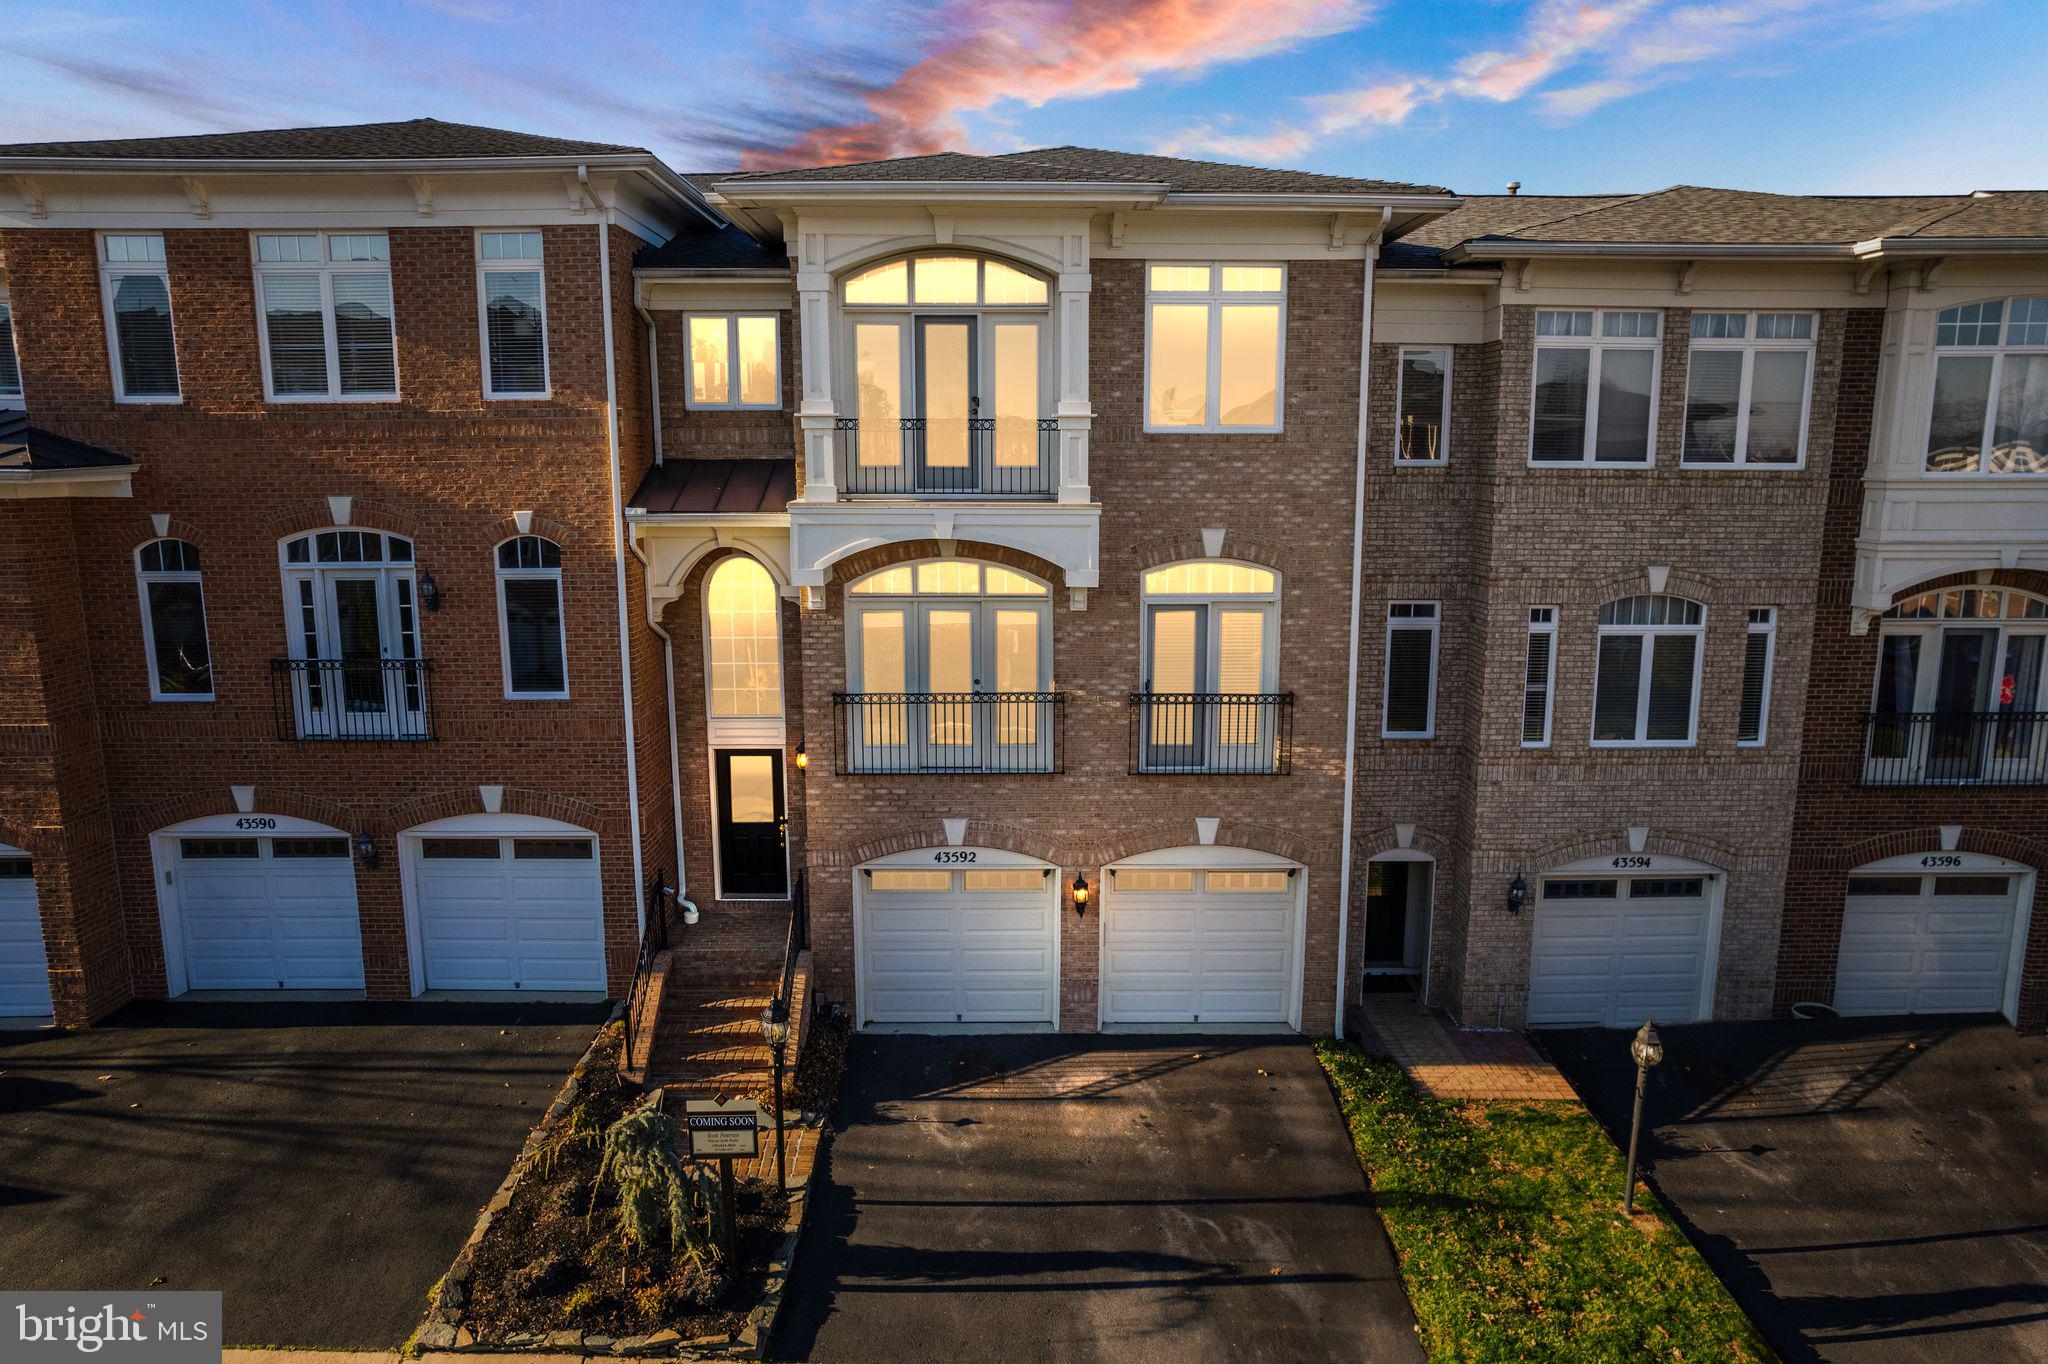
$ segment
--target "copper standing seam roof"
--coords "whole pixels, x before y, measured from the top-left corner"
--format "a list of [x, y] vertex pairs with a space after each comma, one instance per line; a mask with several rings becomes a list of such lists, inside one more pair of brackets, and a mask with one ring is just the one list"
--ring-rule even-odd
[[743, 515], [784, 512], [796, 494], [795, 459], [709, 459], [673, 458], [650, 469], [628, 502], [628, 509], [642, 514]]

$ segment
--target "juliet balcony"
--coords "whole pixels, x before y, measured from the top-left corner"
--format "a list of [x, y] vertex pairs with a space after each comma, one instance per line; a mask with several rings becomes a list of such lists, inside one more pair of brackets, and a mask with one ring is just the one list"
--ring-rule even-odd
[[840, 492], [844, 496], [884, 496], [934, 498], [1048, 500], [1057, 495], [1059, 425], [1056, 418], [996, 417], [870, 419], [838, 418], [834, 424]]
[[1868, 739], [1862, 782], [1866, 786], [2020, 786], [2048, 784], [2048, 712], [2022, 711], [1972, 712], [1871, 713], [1865, 717]]
[[838, 746], [836, 771], [840, 775], [1054, 775], [1064, 770], [1065, 695], [1060, 693], [966, 693], [835, 693], [833, 698]]
[[1292, 770], [1293, 693], [1197, 693], [1175, 694], [1140, 692], [1130, 694], [1129, 772], [1133, 775], [1286, 775]]
[[272, 685], [277, 738], [288, 741], [419, 742], [433, 740], [431, 684], [434, 665], [429, 660], [273, 658]]

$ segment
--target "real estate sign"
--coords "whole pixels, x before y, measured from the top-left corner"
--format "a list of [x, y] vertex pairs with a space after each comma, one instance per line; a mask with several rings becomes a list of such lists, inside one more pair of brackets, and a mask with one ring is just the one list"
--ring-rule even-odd
[[724, 1103], [707, 1100], [691, 1100], [686, 1103], [685, 1126], [689, 1134], [691, 1157], [752, 1157], [758, 1155], [761, 1114], [758, 1105], [749, 1100], [735, 1100]]

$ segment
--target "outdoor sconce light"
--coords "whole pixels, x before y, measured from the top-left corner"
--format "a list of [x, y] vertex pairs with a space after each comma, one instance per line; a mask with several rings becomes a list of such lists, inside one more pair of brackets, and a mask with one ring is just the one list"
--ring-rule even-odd
[[801, 771], [808, 768], [809, 761], [805, 744], [801, 740], [796, 749], [794, 759], [796, 767]]
[[1636, 1181], [1638, 1144], [1642, 1119], [1644, 1093], [1649, 1071], [1664, 1058], [1664, 1048], [1651, 1020], [1646, 1020], [1630, 1043], [1630, 1051], [1638, 1070], [1628, 1153], [1624, 1205], [1625, 1215], [1632, 1215], [1634, 1190]]
[[417, 581], [417, 586], [422, 605], [428, 612], [439, 612], [441, 601], [441, 594], [437, 583], [430, 572], [422, 570]]
[[1077, 916], [1085, 916], [1090, 893], [1090, 889], [1083, 875], [1077, 873], [1071, 888]]
[[785, 1053], [792, 1031], [790, 1022], [780, 1000], [775, 1000], [765, 1008], [760, 1018], [760, 1028], [763, 1041], [772, 1050], [774, 1065], [774, 1094], [778, 1184], [786, 1190], [787, 1184], [785, 1146], [783, 1089]]
[[1527, 902], [1529, 894], [1529, 888], [1522, 874], [1517, 872], [1508, 889], [1507, 906], [1509, 914], [1518, 914]]
[[357, 835], [355, 842], [355, 850], [358, 858], [365, 867], [375, 869], [379, 864], [380, 859], [376, 843], [366, 831]]

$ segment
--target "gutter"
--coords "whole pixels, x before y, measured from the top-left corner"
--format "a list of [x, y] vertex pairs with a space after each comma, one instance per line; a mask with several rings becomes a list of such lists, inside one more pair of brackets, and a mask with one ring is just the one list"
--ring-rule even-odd
[[1853, 259], [1858, 252], [1849, 244], [1755, 244], [1542, 242], [1511, 240], [1490, 240], [1462, 243], [1447, 250], [1444, 258], [1455, 263], [1548, 257], [1581, 258], [1621, 258], [1839, 260]]
[[[662, 640], [666, 686], [665, 699], [668, 726], [673, 829], [676, 857], [675, 893], [679, 898], [687, 896], [687, 857], [683, 824], [676, 702], [675, 641], [651, 609], [645, 612], [649, 628]], [[655, 462], [664, 463], [657, 335], [654, 318], [636, 296], [635, 310], [647, 327], [649, 358], [650, 418], [652, 422]], [[631, 528], [636, 519], [630, 507], [622, 510], [628, 526], [626, 546], [642, 564], [644, 572], [652, 566]]]
[[1333, 1036], [1340, 1041], [1344, 1035], [1344, 1014], [1348, 985], [1348, 930], [1354, 837], [1353, 823], [1356, 773], [1362, 580], [1370, 417], [1369, 400], [1375, 269], [1380, 243], [1392, 215], [1392, 206], [1383, 207], [1379, 223], [1368, 236], [1363, 264], [1364, 279], [1359, 377], [1350, 609], [1341, 836], [1336, 988]]

